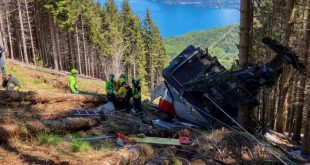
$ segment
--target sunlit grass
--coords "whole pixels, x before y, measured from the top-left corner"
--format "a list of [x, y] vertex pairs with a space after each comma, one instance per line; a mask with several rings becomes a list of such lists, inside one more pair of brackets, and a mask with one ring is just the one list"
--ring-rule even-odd
[[[28, 68], [15, 63], [8, 60], [6, 64], [7, 66], [7, 74], [11, 74], [19, 80], [22, 86], [21, 91], [32, 91], [41, 92], [64, 93], [69, 93], [69, 89], [64, 89], [64, 88], [54, 84], [55, 82], [52, 81], [57, 81], [62, 83], [62, 87], [67, 85], [67, 76], [54, 75], [49, 73], [39, 71]], [[78, 76], [78, 84], [81, 91], [86, 91], [90, 93], [94, 93], [103, 94], [105, 93], [104, 86], [104, 81], [89, 79], [82, 78]], [[41, 79], [42, 76], [45, 79]]]
[[91, 148], [90, 143], [86, 141], [77, 140], [73, 140], [72, 142], [71, 140], [70, 146], [70, 150], [73, 152], [82, 152], [89, 151]]
[[61, 136], [55, 134], [51, 134], [41, 133], [43, 134], [39, 134], [37, 138], [38, 140], [39, 145], [46, 144], [54, 146], [58, 146], [62, 140], [63, 140]]

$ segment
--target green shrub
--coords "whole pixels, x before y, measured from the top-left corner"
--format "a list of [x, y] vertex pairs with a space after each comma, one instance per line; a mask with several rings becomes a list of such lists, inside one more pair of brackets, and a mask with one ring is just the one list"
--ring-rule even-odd
[[46, 144], [52, 145], [53, 146], [57, 146], [62, 140], [61, 136], [53, 134], [49, 134], [43, 133], [41, 134], [39, 134], [37, 138], [38, 138], [39, 145]]
[[74, 152], [82, 152], [90, 150], [91, 147], [89, 142], [86, 141], [74, 140], [72, 142], [71, 140], [70, 147], [71, 151]]

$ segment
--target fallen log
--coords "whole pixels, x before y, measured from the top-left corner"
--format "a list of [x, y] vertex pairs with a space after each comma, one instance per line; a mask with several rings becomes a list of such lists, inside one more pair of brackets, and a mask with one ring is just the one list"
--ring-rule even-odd
[[29, 133], [32, 135], [43, 132], [56, 132], [54, 133], [70, 132], [84, 130], [89, 129], [98, 125], [100, 121], [99, 118], [76, 118], [68, 117], [70, 118], [66, 118], [54, 120], [47, 120], [42, 122], [38, 120], [32, 121], [28, 121], [25, 125], [21, 125], [16, 122], [5, 123], [1, 123], [0, 126], [0, 140], [6, 141], [10, 138], [16, 136], [20, 136], [20, 135]]
[[98, 105], [106, 102], [107, 101], [107, 97], [103, 95], [93, 94], [74, 94], [76, 95], [71, 94], [57, 93], [53, 93], [52, 95], [47, 93], [38, 93], [31, 91], [27, 92], [13, 91], [8, 91], [0, 90], [0, 100], [5, 100], [13, 102], [17, 102], [22, 101], [30, 102], [34, 104], [39, 103], [45, 103], [66, 102], [74, 102], [91, 103], [98, 104]]
[[89, 129], [98, 125], [100, 121], [99, 118], [88, 118], [82, 117], [84, 118], [76, 117], [70, 117], [66, 118], [53, 120], [46, 120], [42, 122], [38, 121], [33, 121], [27, 122], [26, 126], [29, 131], [33, 133], [46, 132], [57, 132], [55, 133], [64, 132], [69, 132], [83, 130]]

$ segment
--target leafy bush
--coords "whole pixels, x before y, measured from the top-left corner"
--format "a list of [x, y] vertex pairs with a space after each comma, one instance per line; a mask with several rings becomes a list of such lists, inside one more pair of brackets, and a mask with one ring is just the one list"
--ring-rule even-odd
[[62, 141], [62, 137], [58, 135], [53, 134], [49, 134], [44, 133], [40, 134], [39, 134], [37, 138], [38, 138], [39, 145], [46, 144], [53, 145], [51, 146], [56, 146]]
[[72, 142], [71, 140], [70, 147], [71, 151], [74, 152], [82, 152], [90, 150], [91, 147], [89, 142], [86, 141], [74, 140]]

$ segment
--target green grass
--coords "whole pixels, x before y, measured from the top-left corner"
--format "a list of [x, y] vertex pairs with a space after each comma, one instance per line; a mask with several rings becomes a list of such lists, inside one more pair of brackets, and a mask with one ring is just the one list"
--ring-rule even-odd
[[42, 133], [43, 134], [39, 134], [37, 138], [38, 140], [39, 145], [46, 144], [54, 146], [58, 146], [60, 143], [61, 141], [62, 143], [62, 137], [58, 135], [54, 134], [50, 134]]
[[71, 140], [70, 146], [70, 150], [73, 152], [83, 152], [87, 151], [91, 149], [90, 143], [86, 141], [74, 140], [72, 142]]
[[[7, 74], [11, 74], [19, 80], [21, 84], [21, 91], [33, 91], [47, 93], [45, 92], [52, 93], [69, 93], [69, 89], [65, 89], [63, 88], [67, 83], [67, 76], [57, 75], [52, 74], [31, 69], [23, 66], [16, 62], [9, 60], [8, 59], [6, 64]], [[79, 87], [81, 91], [87, 91], [90, 93], [98, 93], [102, 94], [105, 93], [104, 86], [104, 82], [96, 79], [96, 80], [84, 78], [82, 78], [78, 76], [78, 81]], [[60, 82], [62, 86], [56, 84]]]
[[43, 80], [39, 79], [34, 79], [33, 82], [33, 84], [38, 84], [36, 85], [40, 84], [43, 84], [45, 82]]

